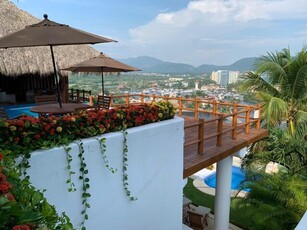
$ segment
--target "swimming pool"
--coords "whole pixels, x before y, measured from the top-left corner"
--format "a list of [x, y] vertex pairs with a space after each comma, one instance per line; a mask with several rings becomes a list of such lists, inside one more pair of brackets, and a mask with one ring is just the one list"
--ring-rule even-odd
[[38, 114], [36, 113], [31, 112], [30, 109], [32, 107], [36, 105], [34, 104], [22, 104], [20, 105], [15, 105], [5, 106], [3, 107], [5, 110], [9, 117], [9, 118], [13, 118], [21, 115], [24, 114], [35, 117], [38, 117]]
[[[236, 190], [240, 190], [241, 186], [241, 182], [245, 180], [245, 175], [244, 171], [240, 168], [235, 166], [232, 166], [232, 174], [231, 189]], [[206, 177], [204, 179], [205, 184], [206, 184], [210, 187], [215, 188], [216, 186], [216, 172], [214, 172], [212, 173]], [[244, 191], [249, 191], [249, 189], [244, 189]]]

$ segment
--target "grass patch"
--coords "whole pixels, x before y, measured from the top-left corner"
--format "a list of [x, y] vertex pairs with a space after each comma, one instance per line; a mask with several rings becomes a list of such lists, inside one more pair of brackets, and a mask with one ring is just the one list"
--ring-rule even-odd
[[[231, 198], [230, 218], [230, 222], [235, 225], [243, 229], [253, 229], [254, 225], [254, 222], [252, 216], [255, 210], [252, 207], [243, 205], [242, 204], [243, 199], [238, 197], [234, 197], [236, 198]], [[210, 195], [202, 192], [195, 188], [193, 184], [193, 180], [189, 178], [188, 181], [187, 185], [184, 187], [183, 192], [185, 196], [191, 200], [193, 204], [197, 205], [201, 205], [210, 208], [212, 213], [214, 213], [214, 204], [215, 196]]]

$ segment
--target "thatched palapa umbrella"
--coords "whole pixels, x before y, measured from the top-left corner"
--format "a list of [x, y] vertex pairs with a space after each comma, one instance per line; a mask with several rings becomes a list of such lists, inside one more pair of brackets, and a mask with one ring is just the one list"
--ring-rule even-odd
[[48, 17], [45, 13], [44, 17], [45, 19], [39, 23], [28, 26], [21, 30], [5, 36], [0, 39], [0, 48], [28, 47], [37, 46], [49, 46], [50, 48], [55, 80], [57, 86], [58, 100], [60, 107], [62, 107], [60, 92], [58, 81], [56, 66], [54, 57], [53, 46], [69, 45], [80, 44], [94, 44], [98, 43], [111, 42], [115, 40], [106, 38], [75, 29], [63, 24], [61, 24], [48, 20]]
[[85, 72], [89, 73], [90, 72], [101, 73], [102, 75], [102, 96], [104, 96], [104, 72], [125, 72], [136, 71], [140, 71], [140, 69], [127, 65], [121, 62], [117, 61], [106, 55], [102, 53], [98, 56], [73, 65], [67, 68], [61, 70], [65, 70], [75, 72]]

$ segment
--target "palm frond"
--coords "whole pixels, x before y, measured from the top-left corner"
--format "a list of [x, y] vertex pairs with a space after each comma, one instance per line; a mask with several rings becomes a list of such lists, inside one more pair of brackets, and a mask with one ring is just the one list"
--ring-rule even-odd
[[287, 75], [287, 70], [292, 61], [291, 59], [290, 50], [288, 49], [283, 49], [281, 52], [269, 53], [268, 52], [266, 56], [261, 56], [257, 64], [258, 68], [257, 69], [257, 73], [261, 74], [263, 73], [267, 73], [269, 78], [270, 83], [274, 85], [280, 85], [284, 80], [284, 79]]
[[268, 82], [263, 79], [259, 74], [252, 72], [247, 72], [243, 77], [244, 80], [242, 84], [240, 85], [239, 89], [242, 91], [263, 91], [275, 96], [277, 96], [279, 95], [279, 91], [272, 85]]
[[307, 57], [306, 59], [306, 63], [303, 65], [302, 65], [297, 61], [293, 62], [293, 63], [291, 66], [288, 76], [288, 86], [291, 86], [291, 93], [290, 98], [294, 100], [300, 99], [306, 97], [307, 87], [306, 83], [307, 75]]
[[286, 121], [287, 117], [288, 109], [288, 104], [280, 98], [271, 96], [271, 95], [264, 92], [258, 92], [257, 97], [263, 104], [262, 111], [262, 115], [265, 120], [267, 124], [276, 125], [283, 121]]

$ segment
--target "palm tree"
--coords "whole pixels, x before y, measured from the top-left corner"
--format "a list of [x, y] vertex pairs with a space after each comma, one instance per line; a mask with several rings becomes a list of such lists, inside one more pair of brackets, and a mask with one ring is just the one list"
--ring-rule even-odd
[[257, 68], [256, 72], [249, 72], [244, 75], [245, 79], [240, 88], [245, 91], [255, 92], [257, 98], [262, 104], [263, 111], [262, 115], [267, 127], [279, 125], [285, 123], [291, 134], [294, 135], [296, 125], [301, 120], [307, 120], [307, 51], [307, 47], [304, 47], [295, 57], [291, 57], [289, 49], [284, 49], [280, 52], [273, 53], [269, 53], [265, 56], [261, 56], [256, 64], [258, 68]]
[[297, 125], [295, 134], [291, 135], [288, 130], [284, 130], [279, 128], [270, 128], [268, 136], [262, 140], [252, 144], [247, 155], [245, 157], [242, 162], [244, 167], [249, 168], [257, 168], [261, 171], [265, 171], [266, 165], [270, 162], [275, 162], [285, 167], [289, 174], [297, 174], [304, 175], [307, 179], [307, 139], [306, 141], [307, 133], [307, 121], [301, 122]]
[[[294, 229], [307, 209], [307, 188], [306, 179], [299, 175], [291, 175], [286, 173], [270, 174], [257, 174], [257, 180], [248, 180], [244, 187], [250, 188], [250, 191], [242, 201], [238, 202], [239, 207], [243, 205], [248, 207], [253, 210], [250, 221], [254, 223], [254, 226], [249, 229], [274, 229], [278, 230], [287, 229]], [[250, 175], [248, 176], [254, 177], [254, 175]]]

